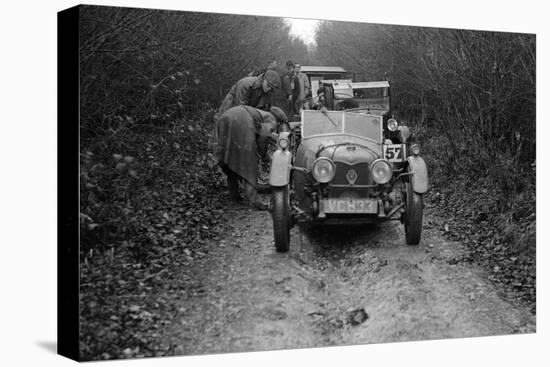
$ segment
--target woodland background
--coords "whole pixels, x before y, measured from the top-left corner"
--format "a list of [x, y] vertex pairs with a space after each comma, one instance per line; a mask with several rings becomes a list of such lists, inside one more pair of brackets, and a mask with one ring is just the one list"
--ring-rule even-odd
[[[316, 46], [309, 46], [289, 34], [289, 27], [282, 18], [84, 6], [81, 10], [80, 49], [81, 116], [80, 129], [81, 308], [83, 321], [108, 315], [101, 296], [112, 291], [113, 280], [121, 287], [132, 287], [132, 279], [150, 280], [168, 261], [167, 254], [176, 251], [186, 254], [200, 252], [200, 245], [223, 227], [223, 178], [213, 164], [207, 145], [214, 110], [235, 81], [276, 61], [282, 67], [288, 58], [304, 65], [339, 65], [354, 73], [357, 80], [390, 80], [392, 87], [392, 107], [397, 119], [411, 125], [415, 139], [420, 143], [430, 171], [431, 187], [427, 200], [438, 205], [442, 216], [449, 220], [444, 232], [451, 238], [467, 243], [472, 251], [468, 260], [483, 264], [494, 281], [535, 308], [535, 132], [535, 35], [322, 21], [316, 35]], [[85, 356], [93, 357], [110, 342], [110, 330], [99, 332], [91, 327], [83, 329], [81, 348]], [[141, 266], [121, 267], [116, 258], [130, 259]], [[127, 323], [138, 323], [129, 304]]]

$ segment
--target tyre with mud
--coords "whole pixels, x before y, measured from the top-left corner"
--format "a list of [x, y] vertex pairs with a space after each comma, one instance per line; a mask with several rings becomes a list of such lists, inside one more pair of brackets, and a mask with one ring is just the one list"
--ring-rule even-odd
[[276, 251], [279, 252], [285, 252], [289, 250], [290, 238], [290, 211], [289, 192], [288, 185], [278, 188], [274, 188], [272, 194], [272, 210], [273, 228]]
[[420, 241], [422, 229], [423, 205], [423, 199], [422, 195], [415, 192], [412, 188], [412, 183], [406, 182], [404, 190], [404, 201], [405, 205], [404, 222], [406, 241], [407, 245], [418, 245]]

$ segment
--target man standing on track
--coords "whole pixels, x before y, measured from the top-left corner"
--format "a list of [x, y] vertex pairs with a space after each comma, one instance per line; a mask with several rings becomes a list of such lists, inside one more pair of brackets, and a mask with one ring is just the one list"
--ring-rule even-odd
[[307, 75], [301, 72], [301, 64], [295, 64], [294, 71], [297, 77], [299, 84], [299, 93], [297, 98], [295, 102], [295, 111], [299, 114], [306, 98], [310, 92], [311, 88], [309, 80]]

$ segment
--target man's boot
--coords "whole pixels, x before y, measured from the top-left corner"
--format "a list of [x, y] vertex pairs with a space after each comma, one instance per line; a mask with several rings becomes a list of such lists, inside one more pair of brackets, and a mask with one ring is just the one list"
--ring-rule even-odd
[[236, 201], [241, 201], [243, 198], [240, 196], [239, 191], [239, 180], [238, 175], [232, 172], [228, 172], [227, 177], [227, 183], [230, 196], [231, 200]]
[[254, 208], [260, 210], [266, 210], [267, 206], [262, 201], [255, 187], [246, 181], [244, 184], [245, 193], [250, 205]]

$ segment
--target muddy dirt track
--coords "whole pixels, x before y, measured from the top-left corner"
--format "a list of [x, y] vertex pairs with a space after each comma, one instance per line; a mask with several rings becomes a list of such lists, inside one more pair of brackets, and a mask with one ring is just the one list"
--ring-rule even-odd
[[270, 212], [253, 210], [244, 205], [231, 205], [225, 213], [229, 220], [229, 232], [209, 244], [195, 261], [191, 272], [193, 285], [182, 297], [178, 315], [165, 335], [177, 354], [196, 354], [311, 347], [498, 335], [535, 332], [535, 316], [518, 304], [511, 304], [500, 297], [497, 289], [487, 281], [483, 270], [461, 260], [464, 250], [460, 243], [446, 241], [442, 235], [442, 224], [429, 206], [425, 210], [423, 238], [419, 246], [405, 246], [402, 225], [398, 222], [389, 222], [378, 225], [355, 227], [294, 227], [291, 232], [291, 250], [283, 255], [274, 251]]

